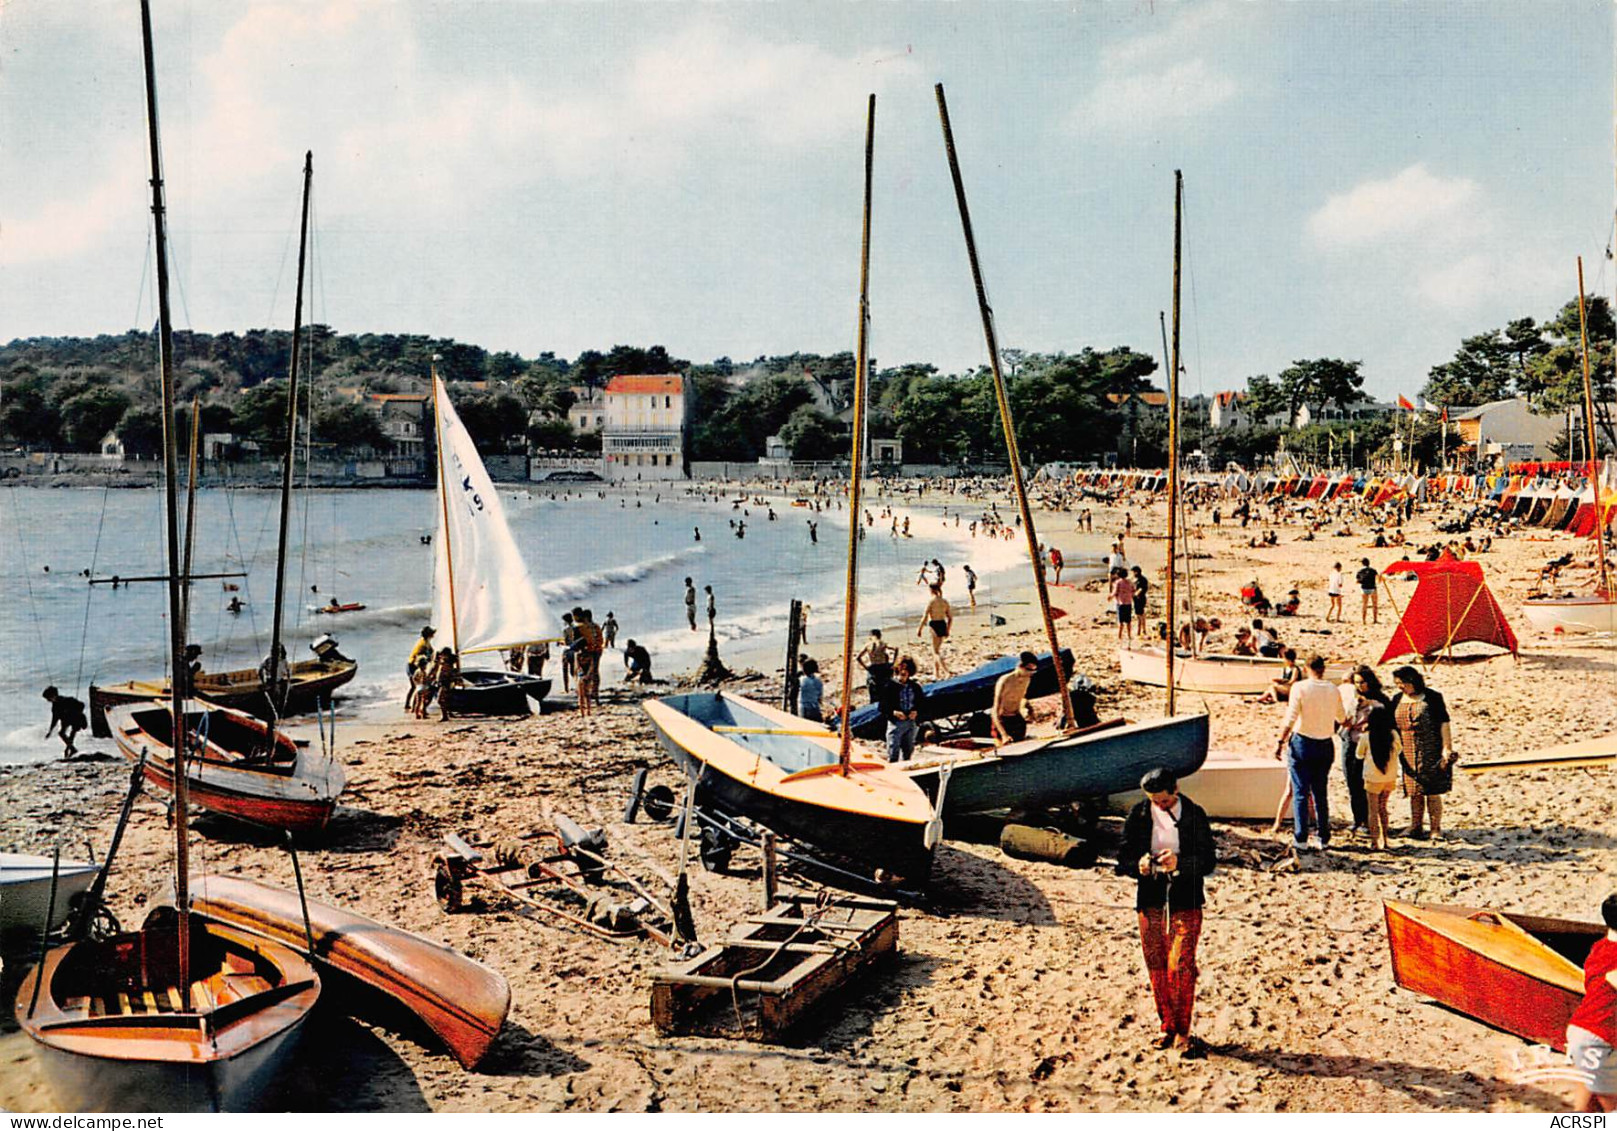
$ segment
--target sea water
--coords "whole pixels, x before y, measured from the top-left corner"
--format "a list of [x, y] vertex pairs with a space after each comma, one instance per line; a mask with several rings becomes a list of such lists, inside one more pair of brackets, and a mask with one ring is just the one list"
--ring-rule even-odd
[[[615, 613], [619, 647], [602, 660], [607, 684], [622, 678], [621, 647], [632, 638], [649, 648], [659, 678], [692, 670], [707, 647], [704, 585], [714, 588], [721, 655], [783, 645], [790, 600], [809, 603], [809, 653], [828, 660], [839, 646], [847, 544], [846, 510], [773, 505], [743, 502], [735, 490], [718, 502], [691, 497], [682, 483], [605, 493], [589, 486], [500, 485], [512, 531], [542, 597], [556, 617], [576, 606], [590, 607], [598, 623]], [[40, 692], [49, 683], [87, 703], [91, 683], [162, 677], [167, 671], [167, 591], [161, 581], [91, 586], [88, 578], [159, 576], [166, 573], [162, 491], [149, 489], [41, 488], [0, 487], [0, 746], [0, 762], [60, 757], [60, 741], [43, 737], [51, 713]], [[360, 666], [356, 678], [338, 693], [339, 716], [387, 715], [403, 699], [405, 658], [431, 614], [438, 497], [430, 490], [352, 489], [298, 492], [290, 520], [284, 628], [290, 658], [309, 658], [308, 643], [328, 631]], [[202, 645], [204, 670], [256, 667], [267, 653], [273, 610], [279, 495], [271, 490], [201, 489], [198, 493], [192, 573], [240, 573], [246, 576], [194, 581], [188, 639]], [[1023, 541], [970, 537], [971, 505], [963, 501], [944, 519], [935, 510], [910, 512], [912, 537], [892, 537], [891, 520], [879, 517], [861, 544], [859, 631], [920, 616], [927, 592], [915, 580], [923, 563], [937, 557], [949, 571], [946, 593], [959, 607], [966, 597], [961, 565], [969, 561], [980, 575], [980, 604], [1029, 576]], [[698, 632], [686, 626], [684, 578], [698, 587]], [[326, 616], [312, 611], [332, 599], [365, 604], [361, 611]], [[78, 747], [111, 752], [111, 744], [84, 733]], [[468, 657], [467, 666], [497, 666], [498, 656]], [[452, 644], [449, 626], [438, 623], [437, 643]], [[545, 674], [560, 679], [558, 648]], [[242, 600], [240, 613], [227, 611], [232, 596]], [[818, 522], [818, 542], [811, 540], [808, 522]]]

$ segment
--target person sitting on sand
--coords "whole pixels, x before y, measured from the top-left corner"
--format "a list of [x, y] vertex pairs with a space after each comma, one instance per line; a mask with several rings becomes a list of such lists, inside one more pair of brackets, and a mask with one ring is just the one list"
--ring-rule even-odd
[[1292, 588], [1288, 593], [1286, 600], [1274, 609], [1275, 615], [1282, 616], [1296, 616], [1300, 608], [1300, 594], [1298, 589]]
[[1271, 681], [1270, 688], [1259, 698], [1258, 703], [1272, 704], [1284, 701], [1288, 698], [1291, 687], [1302, 677], [1301, 669], [1297, 662], [1297, 654], [1295, 648], [1286, 648], [1283, 653], [1284, 665], [1277, 676]]
[[1250, 629], [1243, 627], [1237, 630], [1236, 639], [1232, 649], [1232, 654], [1236, 656], [1255, 656], [1257, 653], [1252, 641], [1252, 635]]
[[806, 721], [823, 724], [823, 682], [819, 675], [819, 666], [816, 660], [806, 656], [801, 662], [801, 677], [799, 682], [798, 703], [798, 715]]
[[1205, 903], [1204, 878], [1216, 868], [1216, 847], [1206, 814], [1193, 800], [1178, 793], [1178, 780], [1164, 767], [1147, 772], [1139, 785], [1147, 797], [1135, 805], [1126, 818], [1115, 872], [1137, 881], [1136, 911], [1145, 963], [1159, 1019], [1160, 1033], [1153, 1043], [1157, 1049], [1177, 1048], [1184, 1059], [1204, 1055], [1204, 1046], [1190, 1034], [1198, 972], [1196, 957]]

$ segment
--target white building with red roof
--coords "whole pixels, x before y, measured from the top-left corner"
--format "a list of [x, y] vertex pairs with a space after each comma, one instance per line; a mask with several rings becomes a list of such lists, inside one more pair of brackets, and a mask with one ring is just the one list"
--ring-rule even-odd
[[687, 477], [685, 454], [689, 402], [685, 377], [679, 374], [621, 375], [611, 378], [604, 391], [605, 421], [601, 434], [604, 478], [615, 481], [683, 479]]

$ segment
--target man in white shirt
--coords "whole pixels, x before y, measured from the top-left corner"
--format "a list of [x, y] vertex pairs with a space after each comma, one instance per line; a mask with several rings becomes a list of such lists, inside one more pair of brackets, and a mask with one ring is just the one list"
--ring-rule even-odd
[[[1327, 796], [1329, 772], [1334, 760], [1334, 735], [1337, 724], [1346, 723], [1348, 718], [1337, 688], [1324, 679], [1325, 660], [1316, 654], [1307, 661], [1308, 677], [1293, 684], [1288, 697], [1288, 706], [1274, 755], [1278, 760], [1290, 742], [1288, 765], [1291, 783], [1295, 850], [1328, 847], [1331, 834]], [[1313, 838], [1309, 838], [1308, 801], [1313, 798], [1318, 827]]]

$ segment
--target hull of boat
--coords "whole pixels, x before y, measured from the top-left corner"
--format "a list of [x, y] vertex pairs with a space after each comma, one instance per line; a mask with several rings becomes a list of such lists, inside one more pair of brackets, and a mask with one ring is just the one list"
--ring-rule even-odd
[[291, 1053], [320, 994], [320, 982], [308, 964], [291, 950], [224, 925], [193, 920], [192, 953], [197, 966], [234, 960], [235, 967], [275, 974], [275, 983], [256, 976], [252, 987], [236, 993], [224, 971], [199, 970], [199, 979], [216, 987], [204, 1003], [195, 994], [190, 1010], [172, 1008], [161, 970], [168, 969], [172, 985], [173, 919], [170, 911], [167, 925], [129, 932], [102, 943], [76, 943], [54, 949], [20, 984], [15, 1019], [32, 1039], [51, 1095], [64, 1110], [83, 1112], [249, 1111], [257, 1107]]
[[[202, 756], [188, 758], [187, 781], [191, 806], [261, 826], [303, 835], [319, 833], [328, 825], [346, 781], [340, 764], [333, 759], [313, 759], [283, 734], [277, 737], [283, 759], [231, 762], [224, 755], [247, 753], [243, 750], [224, 750], [219, 741], [236, 741], [224, 735], [225, 723], [235, 723], [235, 735], [261, 735], [267, 745], [267, 726], [243, 712], [217, 708], [187, 712], [188, 725], [196, 729], [199, 719], [209, 719], [211, 736]], [[173, 756], [167, 733], [168, 709], [163, 703], [118, 707], [109, 716], [115, 742], [124, 757], [137, 763], [145, 752], [144, 777], [154, 788], [171, 794], [174, 786]]]
[[[700, 804], [756, 822], [793, 840], [888, 872], [905, 884], [923, 885], [930, 873], [933, 845], [928, 844], [927, 828], [933, 812], [930, 802], [910, 779], [861, 750], [846, 776], [836, 769], [837, 741], [828, 731], [823, 739], [800, 737], [789, 732], [807, 727], [804, 721], [783, 711], [727, 693], [693, 693], [643, 703], [667, 754], [698, 783]], [[713, 725], [731, 725], [762, 732], [733, 736], [712, 730]]]
[[1399, 986], [1431, 998], [1462, 1013], [1533, 1042], [1564, 1050], [1566, 1025], [1584, 994], [1581, 965], [1594, 941], [1606, 934], [1602, 925], [1489, 911], [1466, 907], [1387, 901], [1384, 906], [1395, 981]]
[[[1136, 787], [1146, 772], [1163, 766], [1183, 778], [1195, 772], [1206, 760], [1209, 737], [1208, 715], [1191, 715], [1095, 729], [1085, 733], [1051, 739], [1030, 739], [981, 754], [964, 754], [941, 747], [918, 749], [913, 766], [904, 771], [936, 802], [941, 791], [944, 817], [999, 811], [1038, 811], [1082, 800], [1098, 799]], [[947, 789], [941, 787], [943, 767], [950, 768]]]
[[[464, 1067], [473, 1068], [481, 1061], [502, 1028], [510, 1003], [510, 990], [505, 978], [495, 971], [439, 943], [351, 912], [311, 900], [307, 905], [314, 942], [314, 960], [323, 977], [350, 978], [398, 1002], [423, 1021]], [[302, 949], [306, 944], [302, 906], [295, 892], [236, 877], [205, 875], [194, 881], [193, 908], [198, 914], [219, 920], [282, 944]]]
[[[216, 705], [230, 707], [267, 719], [275, 714], [255, 668], [205, 674], [198, 679], [194, 697]], [[309, 712], [328, 699], [334, 691], [352, 680], [357, 672], [357, 664], [351, 661], [330, 664], [319, 661], [305, 661], [293, 665], [286, 706], [280, 715], [291, 715]], [[166, 698], [170, 695], [169, 681], [163, 680], [133, 680], [115, 684], [92, 686], [90, 690], [90, 720], [92, 734], [103, 739], [113, 736], [106, 714], [115, 707]]]
[[53, 930], [63, 924], [71, 912], [75, 899], [87, 891], [99, 872], [97, 865], [63, 859], [56, 870], [55, 912], [51, 914], [51, 896], [53, 860], [50, 856], [0, 853], [0, 939], [15, 934], [38, 934], [50, 912], [51, 920], [47, 928]]
[[1617, 770], [1617, 731], [1600, 737], [1531, 750], [1515, 752], [1500, 758], [1477, 761], [1468, 759], [1458, 765], [1463, 771], [1473, 774], [1496, 771], [1519, 771], [1549, 769], [1578, 769], [1602, 767]]
[[[992, 704], [994, 687], [998, 679], [1015, 668], [1018, 663], [1017, 657], [1011, 656], [996, 660], [963, 674], [925, 685], [926, 696], [921, 713], [923, 721], [954, 717], [988, 709]], [[854, 734], [862, 738], [873, 740], [884, 738], [885, 724], [876, 705], [871, 704], [852, 712], [851, 723]], [[1049, 652], [1040, 655], [1038, 669], [1030, 682], [1026, 697], [1035, 698], [1056, 694], [1059, 688]], [[1070, 679], [1073, 671], [1073, 657], [1070, 649], [1062, 649], [1063, 670]]]
[[463, 683], [451, 691], [448, 704], [451, 715], [525, 715], [531, 713], [530, 700], [541, 705], [551, 686], [551, 681], [514, 672], [472, 670], [461, 672]]
[[[1190, 656], [1181, 653], [1175, 663], [1174, 675], [1176, 688], [1183, 691], [1230, 694], [1261, 694], [1268, 691], [1286, 662], [1279, 658], [1214, 655]], [[1122, 679], [1152, 686], [1166, 686], [1166, 656], [1161, 648], [1125, 648], [1118, 651]], [[1337, 683], [1348, 675], [1349, 665], [1333, 664], [1327, 666], [1325, 679]]]
[[1595, 633], [1617, 633], [1617, 600], [1598, 596], [1587, 596], [1574, 598], [1539, 600], [1527, 600], [1521, 607], [1527, 619], [1539, 631], [1552, 632], [1558, 628], [1564, 632]]
[[[1180, 791], [1200, 805], [1210, 818], [1243, 820], [1271, 820], [1288, 785], [1288, 771], [1282, 762], [1273, 758], [1219, 751], [1209, 753], [1201, 767], [1178, 783]], [[1126, 812], [1145, 796], [1136, 788], [1128, 793], [1111, 795], [1107, 806], [1115, 812]]]

